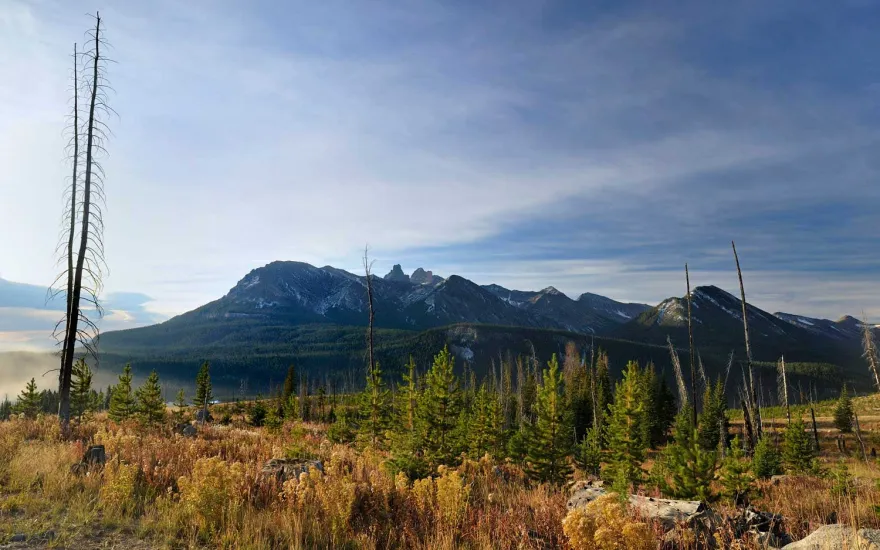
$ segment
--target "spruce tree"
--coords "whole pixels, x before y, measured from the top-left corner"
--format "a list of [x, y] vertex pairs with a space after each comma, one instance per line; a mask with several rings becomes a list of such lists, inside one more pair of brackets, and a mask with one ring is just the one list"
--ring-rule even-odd
[[594, 413], [598, 416], [600, 426], [604, 426], [609, 412], [609, 408], [613, 402], [614, 398], [614, 387], [611, 380], [609, 368], [609, 362], [607, 353], [600, 349], [598, 353], [596, 364], [595, 382], [596, 386], [597, 401]]
[[180, 388], [176, 394], [176, 398], [174, 404], [175, 408], [174, 415], [175, 418], [178, 422], [182, 421], [185, 409], [187, 408], [187, 403], [186, 396], [184, 388]]
[[[410, 355], [406, 373], [403, 376], [403, 384], [398, 396], [399, 402], [397, 408], [397, 425], [403, 428], [391, 432], [391, 440], [390, 444], [392, 457], [390, 463], [393, 469], [398, 472], [402, 472], [410, 479], [416, 479], [424, 477], [429, 474], [427, 463], [421, 455], [422, 444], [417, 428], [420, 393], [417, 385], [415, 371], [415, 362]], [[345, 426], [340, 426], [337, 430], [340, 438], [344, 437]], [[336, 423], [331, 428], [336, 428]]]
[[123, 421], [131, 417], [135, 412], [135, 399], [132, 390], [132, 377], [130, 364], [126, 364], [117, 384], [112, 391], [108, 415], [110, 419], [118, 422]]
[[652, 397], [653, 408], [652, 417], [649, 418], [650, 426], [650, 435], [651, 447], [655, 448], [667, 442], [669, 429], [673, 426], [676, 417], [677, 409], [677, 403], [674, 395], [666, 381], [664, 376], [660, 375], [654, 377], [654, 384], [652, 390], [653, 399]]
[[733, 499], [738, 504], [746, 497], [755, 477], [750, 470], [750, 464], [742, 449], [742, 443], [738, 436], [735, 436], [731, 442], [730, 451], [723, 461], [718, 476], [723, 489], [724, 496]]
[[298, 387], [298, 380], [295, 365], [291, 364], [288, 369], [282, 392], [282, 398], [285, 409], [285, 415], [289, 417], [293, 417], [297, 415], [297, 410], [295, 403], [296, 394]]
[[848, 394], [846, 385], [844, 385], [834, 410], [833, 414], [835, 427], [842, 433], [851, 433], [853, 428], [854, 412], [852, 401]]
[[92, 372], [90, 368], [82, 357], [73, 365], [71, 387], [71, 416], [80, 417], [86, 412], [91, 409], [93, 404], [91, 398], [91, 387], [93, 376]]
[[37, 390], [37, 386], [33, 377], [26, 385], [25, 389], [19, 395], [15, 408], [16, 413], [22, 414], [27, 418], [34, 418], [42, 411], [41, 398], [40, 394]]
[[706, 450], [699, 442], [698, 432], [693, 425], [693, 417], [690, 408], [683, 408], [678, 414], [673, 436], [675, 440], [665, 448], [660, 459], [664, 467], [664, 475], [656, 480], [662, 491], [675, 498], [697, 498], [708, 501], [711, 497], [711, 483], [714, 478], [717, 465], [717, 453], [713, 450]]
[[196, 394], [193, 402], [194, 406], [200, 409], [204, 407], [213, 400], [212, 387], [210, 377], [210, 365], [208, 361], [205, 361], [200, 368], [196, 378]]
[[382, 371], [378, 361], [367, 373], [366, 387], [360, 398], [360, 415], [359, 438], [365, 443], [375, 447], [384, 447], [385, 432], [390, 422], [391, 413], [390, 402], [390, 394], [382, 378]]
[[444, 347], [442, 351], [435, 356], [432, 366], [425, 378], [425, 389], [420, 400], [418, 420], [420, 438], [423, 443], [425, 456], [432, 465], [447, 464], [454, 463], [458, 454], [459, 445], [453, 436], [459, 416], [461, 394], [458, 380], [454, 373], [454, 359], [449, 352], [448, 347]]
[[782, 470], [781, 459], [779, 453], [771, 441], [770, 436], [765, 434], [758, 441], [755, 447], [752, 459], [752, 470], [756, 477], [762, 479], [769, 478], [774, 475], [781, 474]]
[[602, 453], [601, 444], [601, 436], [599, 428], [593, 428], [589, 429], [576, 449], [575, 460], [578, 466], [587, 474], [593, 476], [598, 476], [600, 473]]
[[157, 372], [153, 370], [145, 382], [136, 392], [137, 403], [136, 408], [138, 416], [147, 423], [152, 424], [160, 423], [165, 420], [166, 406], [162, 396], [162, 392]]
[[490, 391], [484, 383], [480, 387], [475, 396], [473, 408], [473, 414], [468, 423], [465, 435], [468, 442], [468, 452], [471, 457], [477, 459], [486, 454], [493, 456], [498, 456], [501, 442], [501, 412], [497, 397], [494, 391]]
[[578, 353], [576, 345], [572, 342], [567, 342], [565, 350], [565, 356], [563, 364], [563, 374], [566, 400], [568, 408], [571, 412], [574, 441], [580, 441], [592, 425], [593, 418], [590, 373], [582, 362]]
[[562, 377], [556, 356], [553, 354], [548, 364], [548, 368], [544, 370], [541, 383], [538, 387], [535, 406], [536, 420], [530, 431], [531, 436], [528, 441], [527, 472], [530, 477], [539, 481], [561, 484], [572, 474], [569, 460], [572, 449], [572, 428], [570, 411], [566, 407]]
[[647, 443], [644, 436], [646, 421], [645, 404], [646, 400], [639, 367], [637, 362], [630, 360], [624, 373], [623, 380], [617, 384], [607, 424], [606, 440], [609, 451], [609, 470], [604, 477], [609, 481], [624, 478], [637, 486], [642, 478], [641, 465], [644, 459]]
[[0, 404], [0, 421], [4, 421], [9, 420], [13, 412], [13, 406], [8, 397], [4, 397], [4, 400]]
[[699, 415], [698, 441], [704, 450], [711, 451], [717, 450], [720, 443], [722, 426], [726, 435], [728, 430], [727, 407], [723, 384], [720, 377], [714, 385], [707, 385], [704, 393], [702, 410]]
[[782, 448], [782, 457], [784, 465], [787, 470], [797, 474], [808, 474], [815, 472], [815, 465], [816, 451], [812, 440], [810, 436], [806, 431], [802, 418], [798, 417], [791, 422], [785, 429]]

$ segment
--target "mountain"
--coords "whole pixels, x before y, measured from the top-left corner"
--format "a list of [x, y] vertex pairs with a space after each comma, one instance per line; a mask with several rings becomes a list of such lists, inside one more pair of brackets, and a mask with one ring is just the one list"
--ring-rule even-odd
[[836, 340], [861, 340], [863, 332], [862, 322], [854, 317], [847, 315], [835, 321], [814, 318], [780, 312], [775, 312], [775, 316], [789, 323], [802, 328], [812, 333]]
[[[867, 373], [862, 360], [858, 339], [840, 339], [836, 335], [838, 331], [832, 328], [822, 331], [808, 329], [806, 323], [813, 322], [816, 327], [820, 325], [817, 320], [800, 319], [807, 322], [794, 322], [782, 316], [771, 314], [749, 303], [747, 310], [752, 357], [755, 361], [772, 363], [784, 356], [787, 362], [825, 363], [838, 366], [858, 377], [865, 377]], [[700, 286], [692, 292], [692, 323], [695, 345], [703, 357], [712, 356], [720, 359], [733, 350], [738, 358], [745, 358], [741, 299], [715, 286]], [[686, 346], [688, 342], [687, 317], [687, 302], [685, 297], [672, 297], [645, 311], [631, 321], [617, 327], [609, 332], [610, 336], [653, 344], [663, 344], [668, 336], [676, 346]], [[841, 324], [840, 332], [850, 324], [847, 320]]]
[[510, 290], [498, 285], [493, 284], [482, 287], [505, 302], [531, 314], [538, 319], [544, 320], [544, 326], [557, 326], [566, 330], [583, 333], [600, 334], [635, 317], [640, 313], [650, 308], [647, 304], [629, 304], [617, 302], [609, 298], [589, 293], [582, 294], [577, 300], [573, 300], [552, 286], [536, 292]]

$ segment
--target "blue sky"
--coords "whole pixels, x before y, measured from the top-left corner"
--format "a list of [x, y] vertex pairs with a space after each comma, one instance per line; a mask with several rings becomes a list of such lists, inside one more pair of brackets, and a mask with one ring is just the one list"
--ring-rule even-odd
[[[134, 309], [156, 315], [176, 314], [221, 296], [252, 268], [282, 258], [356, 270], [366, 241], [382, 273], [396, 263], [528, 290], [553, 285], [572, 295], [587, 291], [650, 304], [683, 292], [683, 264], [690, 262], [693, 283], [736, 288], [729, 240], [737, 240], [751, 301], [764, 308], [832, 318], [864, 311], [880, 322], [880, 221], [880, 156], [879, 4], [875, 1], [669, 2], [256, 2], [159, 0], [150, 2], [108, 1], [99, 6], [111, 44], [114, 121], [107, 168], [107, 293], [134, 292], [151, 298]], [[0, 191], [0, 278], [38, 285], [51, 283], [65, 174], [62, 133], [68, 102], [69, 51], [89, 24], [93, 3], [55, 0], [7, 0], [0, 5]], [[147, 322], [139, 312], [129, 322]]]

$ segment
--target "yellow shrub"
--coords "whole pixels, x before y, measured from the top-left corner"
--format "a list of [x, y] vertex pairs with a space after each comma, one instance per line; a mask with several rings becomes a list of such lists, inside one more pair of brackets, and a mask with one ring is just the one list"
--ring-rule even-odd
[[651, 550], [656, 548], [657, 543], [647, 523], [634, 521], [627, 513], [625, 507], [613, 493], [602, 496], [583, 507], [570, 511], [563, 521], [563, 530], [574, 550]]
[[137, 510], [139, 502], [140, 487], [142, 474], [136, 465], [111, 463], [104, 469], [104, 481], [99, 491], [99, 501], [102, 508], [112, 516], [121, 516], [134, 514]]
[[239, 463], [230, 464], [218, 457], [198, 459], [193, 467], [191, 476], [182, 476], [178, 481], [180, 492], [180, 502], [183, 509], [203, 533], [214, 532], [233, 514], [237, 511], [241, 502], [242, 488], [244, 479], [243, 466]]
[[458, 471], [440, 467], [441, 476], [436, 481], [436, 489], [437, 503], [440, 520], [448, 526], [457, 526], [463, 519], [467, 510], [470, 493], [470, 486], [464, 483], [463, 479]]
[[416, 508], [423, 514], [433, 510], [435, 500], [434, 483], [431, 478], [420, 479], [415, 480], [412, 487], [412, 496], [415, 502]]

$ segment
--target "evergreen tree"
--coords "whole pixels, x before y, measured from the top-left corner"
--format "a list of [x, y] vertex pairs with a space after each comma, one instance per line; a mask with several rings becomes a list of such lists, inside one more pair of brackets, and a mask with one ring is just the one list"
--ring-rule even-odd
[[698, 432], [693, 425], [693, 419], [690, 408], [685, 407], [678, 413], [673, 436], [675, 441], [665, 448], [660, 459], [663, 475], [655, 479], [663, 492], [675, 498], [698, 498], [705, 501], [711, 499], [711, 483], [714, 478], [717, 465], [717, 453], [713, 450], [706, 450], [699, 442]]
[[123, 421], [131, 417], [135, 412], [135, 399], [132, 390], [132, 377], [130, 364], [126, 364], [117, 384], [113, 389], [109, 409], [109, 418], [117, 422]]
[[249, 421], [252, 426], [257, 427], [263, 426], [267, 416], [268, 412], [266, 407], [262, 400], [262, 396], [258, 394], [249, 411]]
[[531, 436], [528, 441], [527, 470], [530, 477], [539, 481], [560, 484], [567, 480], [571, 473], [570, 458], [572, 447], [572, 432], [571, 415], [566, 406], [562, 377], [556, 356], [554, 353], [548, 364], [548, 368], [544, 370], [541, 383], [538, 387], [535, 406], [536, 418], [535, 423], [531, 428]]
[[[636, 486], [641, 481], [642, 475], [641, 465], [644, 459], [647, 443], [644, 436], [646, 419], [644, 386], [641, 382], [641, 376], [638, 362], [630, 361], [627, 365], [622, 381], [617, 384], [613, 402], [610, 408], [610, 415], [608, 419], [606, 440], [610, 453], [609, 470], [605, 476], [609, 481], [620, 475]], [[623, 474], [617, 471], [623, 469]]]
[[650, 442], [652, 448], [656, 448], [661, 445], [666, 443], [668, 438], [667, 434], [674, 423], [677, 411], [677, 406], [676, 399], [663, 376], [655, 376], [652, 391], [652, 399], [653, 409], [652, 414], [649, 418], [650, 426]]
[[407, 431], [412, 432], [415, 430], [415, 426], [419, 393], [416, 383], [415, 366], [415, 361], [411, 355], [407, 364], [407, 373], [403, 375], [403, 386], [400, 394], [403, 401], [402, 405], [400, 409], [403, 413], [401, 419], [401, 423], [406, 427]]
[[166, 406], [162, 396], [162, 392], [157, 372], [153, 370], [145, 382], [136, 392], [137, 405], [136, 406], [137, 413], [142, 420], [148, 423], [153, 424], [162, 422], [165, 418]]
[[4, 397], [4, 399], [0, 405], [0, 421], [4, 421], [8, 420], [11, 416], [13, 411], [13, 407], [11, 402], [9, 401], [8, 397]]
[[782, 450], [782, 458], [786, 469], [794, 473], [802, 474], [811, 473], [815, 470], [814, 460], [816, 457], [816, 453], [813, 440], [810, 435], [806, 432], [802, 418], [795, 418], [786, 428], [784, 434]]
[[602, 454], [601, 443], [601, 436], [599, 428], [590, 428], [576, 449], [575, 460], [578, 466], [587, 474], [593, 476], [598, 476], [600, 472]]
[[[399, 402], [397, 407], [398, 415], [397, 425], [404, 429], [392, 431], [390, 444], [392, 457], [390, 464], [395, 471], [404, 473], [410, 479], [416, 479], [424, 477], [429, 473], [427, 463], [421, 455], [422, 444], [417, 428], [418, 410], [420, 395], [416, 380], [414, 359], [410, 356], [406, 372], [403, 376], [403, 386], [398, 395]], [[340, 426], [337, 430], [339, 439], [345, 437], [345, 426]]]
[[369, 371], [367, 375], [367, 385], [360, 398], [360, 417], [359, 436], [362, 441], [375, 447], [380, 447], [384, 445], [385, 432], [390, 422], [391, 413], [390, 402], [390, 394], [386, 387], [382, 378], [382, 372], [378, 361]]
[[93, 376], [92, 372], [90, 368], [82, 357], [73, 365], [71, 385], [71, 416], [81, 417], [84, 413], [93, 408], [91, 396], [91, 387]]
[[473, 406], [473, 415], [466, 424], [465, 437], [468, 443], [468, 450], [471, 457], [479, 458], [488, 453], [492, 456], [498, 456], [501, 440], [501, 414], [500, 405], [494, 391], [489, 391], [484, 382], [476, 393]]
[[565, 356], [563, 364], [563, 375], [567, 407], [571, 412], [573, 427], [574, 442], [580, 441], [592, 425], [593, 418], [590, 373], [580, 359], [576, 345], [572, 342], [567, 342], [565, 350]]
[[508, 440], [506, 449], [508, 457], [515, 463], [521, 466], [525, 464], [528, 452], [528, 440], [530, 429], [530, 425], [526, 424], [512, 434]]
[[285, 404], [290, 402], [291, 398], [294, 396], [298, 386], [298, 380], [295, 365], [291, 364], [288, 369], [283, 388], [282, 397]]
[[765, 434], [758, 441], [755, 447], [752, 459], [752, 470], [757, 478], [764, 479], [782, 473], [781, 459], [769, 436]]
[[175, 418], [178, 422], [182, 421], [185, 409], [187, 408], [187, 402], [184, 388], [180, 388], [176, 394], [176, 398], [174, 403], [175, 409], [174, 414]]
[[742, 501], [747, 494], [754, 480], [754, 476], [750, 470], [750, 464], [743, 451], [742, 447], [742, 443], [738, 436], [735, 436], [731, 443], [730, 450], [722, 462], [718, 477], [723, 489], [724, 496], [732, 499], [738, 504]]
[[852, 431], [854, 416], [854, 411], [852, 401], [847, 391], [846, 385], [844, 385], [834, 410], [833, 414], [835, 427], [842, 433], [851, 433]]
[[600, 349], [596, 361], [596, 382], [597, 405], [595, 412], [599, 418], [599, 425], [604, 426], [609, 412], [609, 408], [613, 402], [614, 398], [614, 386], [612, 385], [609, 368], [609, 362], [607, 353]]
[[200, 368], [196, 378], [196, 392], [193, 404], [196, 407], [200, 409], [204, 407], [213, 400], [212, 387], [210, 377], [210, 365], [208, 361], [205, 361]]
[[15, 408], [16, 413], [22, 414], [27, 418], [34, 418], [42, 411], [41, 398], [40, 394], [37, 390], [37, 386], [33, 377], [26, 385], [25, 389], [19, 395]]
[[698, 440], [703, 449], [709, 451], [717, 450], [720, 443], [722, 426], [726, 435], [728, 431], [727, 407], [722, 380], [719, 378], [714, 385], [707, 385], [703, 399], [703, 406], [698, 418]]
[[420, 400], [418, 421], [420, 434], [420, 438], [423, 442], [425, 456], [432, 465], [453, 463], [457, 457], [459, 445], [454, 436], [460, 411], [461, 394], [458, 380], [454, 373], [454, 359], [450, 354], [447, 346], [435, 356], [432, 366], [425, 378], [425, 389]]

